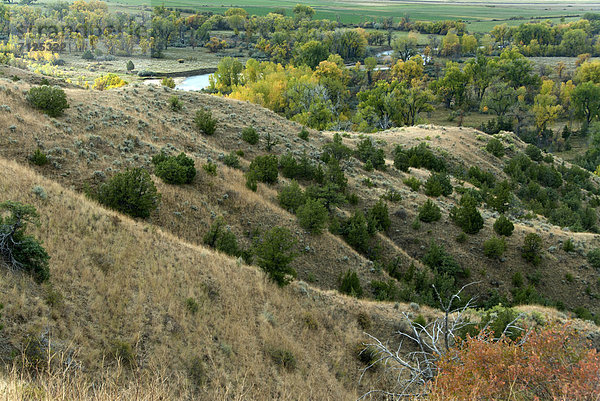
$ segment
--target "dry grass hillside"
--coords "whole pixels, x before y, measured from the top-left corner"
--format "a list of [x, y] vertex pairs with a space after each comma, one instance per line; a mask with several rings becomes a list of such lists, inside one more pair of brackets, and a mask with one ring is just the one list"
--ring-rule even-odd
[[[30, 108], [25, 99], [25, 92], [40, 78], [14, 69], [4, 68], [0, 89], [3, 95], [0, 125], [4, 133], [0, 138], [0, 156], [23, 163], [38, 146], [50, 157], [50, 165], [35, 168], [41, 174], [76, 190], [102, 182], [118, 171], [130, 166], [151, 167], [151, 157], [164, 149], [172, 153], [184, 151], [195, 159], [199, 174], [193, 184], [186, 186], [171, 186], [155, 180], [162, 195], [161, 208], [147, 221], [191, 243], [198, 244], [216, 216], [223, 215], [244, 246], [249, 246], [252, 233], [277, 225], [290, 227], [297, 238], [301, 255], [292, 263], [300, 278], [324, 289], [337, 289], [339, 276], [349, 268], [357, 270], [365, 287], [372, 279], [385, 279], [370, 261], [356, 252], [338, 237], [328, 233], [313, 237], [298, 226], [293, 215], [280, 208], [276, 198], [278, 188], [287, 180], [280, 178], [280, 184], [274, 186], [260, 185], [256, 193], [245, 188], [243, 171], [227, 167], [221, 163], [223, 157], [232, 151], [243, 150], [242, 168], [246, 168], [255, 156], [266, 153], [264, 135], [270, 133], [277, 142], [271, 153], [279, 155], [289, 151], [298, 157], [304, 152], [316, 161], [323, 146], [334, 133], [311, 132], [309, 142], [296, 137], [301, 126], [256, 105], [198, 93], [177, 93], [166, 88], [138, 85], [103, 92], [66, 88], [70, 106], [62, 118], [50, 118]], [[441, 244], [462, 264], [470, 267], [473, 281], [481, 281], [478, 292], [483, 294], [492, 289], [508, 294], [512, 285], [510, 279], [517, 270], [525, 275], [538, 274], [538, 291], [552, 299], [561, 300], [569, 309], [582, 305], [599, 314], [597, 272], [588, 265], [583, 256], [599, 244], [595, 235], [569, 232], [548, 224], [543, 218], [525, 218], [523, 214], [515, 216], [515, 234], [508, 239], [507, 251], [502, 260], [492, 260], [483, 256], [482, 243], [493, 234], [491, 226], [498, 214], [489, 210], [482, 210], [486, 228], [462, 244], [454, 240], [461, 230], [449, 221], [448, 214], [459, 198], [457, 193], [435, 200], [443, 212], [442, 222], [421, 225], [416, 231], [411, 226], [419, 207], [427, 198], [422, 191], [413, 191], [402, 181], [411, 175], [424, 182], [430, 173], [426, 170], [412, 169], [407, 174], [390, 167], [386, 172], [364, 170], [358, 160], [351, 158], [344, 166], [350, 190], [359, 196], [358, 208], [367, 208], [392, 188], [404, 197], [400, 203], [388, 202], [393, 225], [386, 235], [380, 235], [384, 255], [400, 258], [404, 267], [413, 262], [417, 265], [432, 239]], [[472, 129], [419, 126], [377, 133], [376, 138], [384, 141], [389, 166], [392, 162], [392, 150], [397, 143], [409, 147], [424, 141], [454, 165], [466, 169], [474, 165], [496, 174], [498, 181], [506, 177], [502, 169], [505, 161], [526, 145], [510, 133], [502, 137], [509, 154], [501, 160], [483, 150], [490, 136]], [[544, 262], [538, 270], [528, 265], [520, 256], [524, 234], [537, 231], [543, 238]], [[192, 123], [194, 112], [202, 107], [210, 109], [219, 122], [216, 134], [209, 137], [196, 132]], [[251, 145], [241, 140], [241, 130], [251, 125], [262, 135], [259, 144]], [[218, 164], [217, 176], [207, 175], [199, 166], [211, 160]], [[173, 112], [167, 102], [175, 93], [182, 100], [183, 108], [180, 112]], [[563, 252], [560, 245], [570, 238], [575, 242], [576, 252]], [[359, 134], [346, 134], [344, 142], [352, 147], [359, 141]], [[470, 185], [454, 178], [453, 184]], [[7, 77], [20, 77], [17, 83]]]
[[[391, 333], [399, 311], [391, 306], [356, 300], [310, 288], [300, 282], [282, 290], [269, 282], [259, 270], [181, 240], [159, 228], [105, 210], [70, 190], [12, 162], [0, 158], [0, 197], [35, 205], [41, 216], [40, 227], [32, 231], [41, 240], [51, 257], [51, 281], [39, 286], [29, 276], [2, 269], [0, 273], [0, 303], [4, 303], [0, 348], [2, 360], [20, 362], [21, 352], [44, 368], [48, 352], [54, 356], [51, 364], [65, 369], [68, 360], [77, 375], [90, 374], [105, 386], [103, 396], [111, 400], [111, 385], [131, 387], [131, 391], [140, 391], [140, 383], [126, 383], [134, 379], [157, 391], [154, 395], [166, 394], [166, 399], [193, 396], [203, 399], [355, 399], [360, 365], [356, 357], [356, 346], [363, 338], [357, 319], [359, 311], [373, 317], [373, 325], [370, 330], [379, 334]], [[52, 386], [73, 394], [82, 389], [69, 388], [69, 381], [59, 380], [31, 387], [30, 391], [52, 394]], [[0, 397], [25, 391], [14, 376], [5, 389], [0, 381]], [[281, 366], [282, 351], [294, 356], [293, 366]], [[43, 186], [48, 197], [42, 200], [30, 190], [35, 186]], [[119, 373], [118, 358], [122, 358], [123, 372]], [[99, 379], [100, 371], [107, 376]]]

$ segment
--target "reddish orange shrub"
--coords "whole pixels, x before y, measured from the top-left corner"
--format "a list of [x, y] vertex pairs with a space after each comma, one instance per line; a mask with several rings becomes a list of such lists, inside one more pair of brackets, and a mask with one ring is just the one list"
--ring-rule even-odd
[[573, 329], [567, 325], [548, 327], [532, 332], [523, 344], [508, 339], [492, 342], [488, 336], [468, 337], [462, 345], [449, 353], [439, 364], [439, 374], [431, 386], [430, 399], [438, 400], [600, 400], [600, 358], [596, 350], [589, 349], [579, 334]]

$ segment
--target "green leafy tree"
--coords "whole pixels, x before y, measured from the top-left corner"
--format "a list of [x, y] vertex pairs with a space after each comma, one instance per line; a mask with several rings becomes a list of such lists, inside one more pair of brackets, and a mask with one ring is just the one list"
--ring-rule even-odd
[[588, 126], [594, 119], [600, 119], [600, 84], [595, 84], [590, 81], [577, 85], [573, 91], [571, 99], [575, 108], [576, 116], [581, 117]]
[[263, 235], [256, 246], [255, 252], [258, 259], [257, 263], [268, 275], [270, 279], [274, 281], [280, 286], [284, 286], [290, 283], [297, 275], [296, 271], [289, 265], [294, 259], [296, 255], [293, 250], [295, 246], [296, 242], [292, 236], [292, 234], [287, 228], [279, 227], [274, 227]]
[[233, 87], [240, 84], [243, 68], [242, 63], [235, 58], [231, 57], [224, 57], [219, 62], [216, 72], [210, 78], [211, 88], [221, 93], [230, 93]]
[[133, 168], [117, 174], [106, 183], [101, 185], [97, 192], [97, 198], [99, 202], [106, 206], [131, 216], [144, 218], [149, 216], [152, 211], [157, 208], [160, 201], [160, 196], [149, 174], [145, 169], [139, 168]]
[[0, 256], [10, 268], [15, 269], [22, 270], [32, 275], [36, 281], [41, 282], [47, 281], [50, 275], [49, 270], [49, 256], [43, 247], [41, 242], [37, 240], [32, 236], [26, 234], [28, 224], [39, 225], [39, 216], [35, 208], [30, 205], [24, 205], [18, 202], [8, 201], [0, 203]]

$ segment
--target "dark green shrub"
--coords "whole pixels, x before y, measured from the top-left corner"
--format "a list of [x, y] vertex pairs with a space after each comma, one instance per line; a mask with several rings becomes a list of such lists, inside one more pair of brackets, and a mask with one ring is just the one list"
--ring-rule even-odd
[[279, 167], [283, 176], [287, 178], [297, 178], [299, 168], [296, 160], [291, 152], [289, 152], [280, 156], [279, 161]]
[[494, 222], [493, 228], [495, 232], [499, 235], [508, 237], [512, 235], [514, 229], [514, 225], [508, 218], [503, 215], [500, 215], [498, 219]]
[[521, 272], [517, 272], [513, 274], [512, 279], [512, 285], [517, 288], [519, 288], [523, 286], [524, 284], [524, 278]]
[[539, 162], [543, 160], [543, 158], [542, 151], [536, 146], [532, 144], [528, 144], [525, 150], [525, 153], [531, 160]]
[[196, 172], [194, 160], [188, 157], [183, 152], [176, 156], [167, 156], [163, 153], [155, 156], [152, 160], [153, 164], [155, 164], [155, 174], [165, 182], [169, 184], [187, 184], [191, 183], [196, 175]]
[[278, 161], [276, 156], [272, 155], [265, 155], [263, 156], [258, 156], [251, 162], [247, 176], [252, 178], [258, 182], [262, 182], [270, 184], [275, 184], [278, 180]]
[[234, 152], [230, 153], [224, 157], [223, 162], [226, 166], [237, 169], [241, 168], [241, 164], [239, 158]]
[[387, 231], [391, 224], [388, 207], [384, 201], [380, 199], [372, 208], [368, 210], [367, 215], [367, 221], [373, 226], [371, 232], [378, 231]]
[[63, 114], [64, 110], [69, 107], [67, 99], [64, 90], [58, 87], [53, 87], [46, 85], [35, 87], [30, 89], [27, 95], [27, 100], [31, 106], [42, 111], [46, 114], [52, 117], [57, 117]]
[[194, 298], [190, 297], [185, 300], [185, 306], [187, 311], [194, 315], [198, 312], [199, 308], [199, 304], [198, 303]]
[[207, 174], [215, 176], [217, 175], [217, 166], [215, 163], [209, 162], [202, 166], [203, 169]]
[[258, 261], [258, 265], [268, 274], [269, 278], [276, 282], [280, 286], [284, 286], [290, 283], [297, 275], [296, 271], [288, 265], [292, 262], [296, 255], [293, 251], [296, 242], [291, 233], [288, 229], [281, 227], [274, 227], [263, 235], [263, 236], [256, 246], [255, 251]]
[[396, 203], [400, 202], [402, 200], [402, 196], [400, 192], [392, 188], [387, 191], [386, 194], [381, 197], [383, 199]]
[[418, 327], [420, 326], [422, 327], [426, 327], [427, 325], [427, 321], [423, 315], [421, 314], [419, 314], [412, 322], [412, 324]]
[[596, 248], [588, 252], [587, 257], [588, 263], [594, 268], [598, 270], [600, 270], [600, 248]]
[[41, 242], [37, 240], [32, 236], [25, 234], [28, 224], [39, 225], [39, 216], [35, 208], [29, 205], [24, 205], [18, 202], [8, 201], [0, 203], [0, 256], [10, 268], [15, 269], [22, 270], [30, 274], [39, 282], [43, 282], [49, 280], [49, 256], [43, 247]]
[[425, 194], [429, 196], [436, 197], [443, 195], [448, 196], [453, 192], [453, 188], [450, 181], [449, 177], [445, 174], [441, 173], [433, 173], [426, 182], [424, 186], [425, 190]]
[[491, 172], [482, 170], [476, 166], [471, 166], [468, 171], [468, 178], [476, 187], [480, 188], [485, 185], [488, 188], [493, 188], [495, 185], [495, 176]]
[[306, 202], [306, 197], [299, 185], [297, 181], [293, 180], [289, 183], [291, 184], [284, 185], [278, 194], [278, 200], [281, 206], [285, 209], [293, 213], [301, 206]]
[[466, 234], [477, 234], [483, 227], [484, 221], [476, 206], [476, 201], [470, 195], [466, 194], [461, 199], [459, 207], [453, 207], [450, 212], [450, 217]]
[[269, 131], [265, 135], [265, 148], [267, 152], [271, 152], [274, 147], [279, 143], [279, 139], [274, 137]]
[[452, 277], [463, 278], [469, 277], [470, 273], [468, 269], [464, 268], [454, 259], [452, 255], [448, 254], [443, 246], [439, 245], [432, 241], [424, 256], [423, 257], [422, 262], [440, 275], [447, 274]]
[[254, 192], [258, 191], [257, 190], [257, 182], [256, 178], [250, 175], [247, 175], [245, 184], [247, 188]]
[[298, 133], [298, 137], [306, 141], [310, 140], [309, 139], [309, 132], [304, 126], [301, 131]]
[[295, 355], [291, 351], [277, 348], [278, 349], [273, 349], [269, 351], [269, 353], [274, 363], [290, 371], [294, 371], [297, 367], [297, 363]]
[[488, 327], [488, 328], [495, 338], [500, 338], [503, 334], [513, 340], [517, 339], [522, 335], [522, 331], [508, 328], [506, 327], [510, 324], [514, 324], [519, 315], [519, 313], [513, 309], [505, 307], [501, 305], [497, 305], [490, 310], [486, 311], [482, 318], [480, 325], [482, 327]]
[[88, 49], [83, 52], [81, 58], [88, 61], [96, 59], [92, 51]]
[[562, 246], [563, 251], [568, 252], [574, 252], [575, 250], [575, 246], [573, 240], [570, 238], [563, 243], [563, 248]]
[[259, 135], [256, 130], [252, 127], [247, 127], [242, 130], [242, 134], [241, 135], [243, 140], [252, 145], [254, 145], [258, 143], [259, 139]]
[[374, 296], [377, 301], [396, 301], [399, 297], [399, 290], [394, 282], [395, 281], [391, 279], [387, 281], [381, 281], [375, 280], [371, 281], [371, 287], [373, 291]]
[[217, 239], [215, 244], [215, 248], [219, 251], [231, 256], [240, 256], [241, 254], [237, 240], [235, 234], [228, 229], [224, 229], [220, 234]]
[[38, 148], [38, 150], [37, 148], [31, 156], [30, 154], [29, 161], [33, 164], [38, 166], [42, 166], [47, 164], [48, 163], [48, 159], [46, 155]]
[[512, 188], [510, 182], [505, 180], [496, 185], [494, 188], [489, 191], [486, 199], [488, 206], [501, 213], [504, 213], [509, 210], [512, 200], [513, 195], [512, 192]]
[[423, 142], [412, 148], [404, 151], [400, 145], [397, 146], [394, 151], [394, 161], [395, 167], [402, 171], [408, 171], [408, 167], [423, 168], [437, 172], [442, 172], [446, 170], [446, 164], [442, 158], [435, 156], [427, 144]]
[[178, 96], [172, 96], [169, 98], [169, 102], [170, 108], [174, 111], [181, 111], [183, 106], [182, 102], [181, 101]]
[[130, 368], [134, 366], [135, 360], [135, 354], [133, 349], [130, 343], [123, 341], [115, 340], [117, 341], [113, 341], [112, 351], [114, 358]]
[[204, 235], [203, 239], [203, 243], [211, 247], [216, 247], [216, 242], [221, 233], [223, 228], [226, 224], [224, 219], [222, 216], [218, 216], [211, 225], [208, 232]]
[[361, 286], [360, 281], [356, 272], [352, 270], [348, 270], [343, 276], [341, 280], [340, 287], [340, 292], [358, 298], [362, 296], [363, 290]]
[[536, 266], [540, 264], [541, 260], [541, 256], [542, 240], [540, 236], [534, 233], [530, 233], [525, 236], [524, 241], [522, 252], [522, 257], [528, 262]]
[[352, 247], [359, 252], [365, 254], [369, 251], [369, 243], [370, 237], [368, 224], [364, 214], [362, 211], [358, 210], [355, 214], [346, 221], [342, 229], [345, 241]]
[[134, 217], [148, 217], [152, 211], [156, 209], [160, 200], [160, 196], [149, 174], [145, 169], [139, 168], [133, 168], [117, 174], [106, 183], [100, 186], [97, 192], [97, 198], [99, 202], [108, 207]]
[[131, 60], [128, 60], [127, 64], [126, 62], [126, 70], [129, 72], [133, 71], [135, 68], [134, 64]]
[[[365, 138], [357, 144], [357, 149], [355, 153], [358, 159], [365, 163], [369, 163], [372, 171], [373, 168], [380, 170], [385, 170], [385, 157], [383, 149], [378, 148], [374, 145], [373, 141], [369, 138]], [[365, 168], [368, 172], [369, 171], [366, 166]]]
[[422, 185], [421, 181], [415, 177], [412, 177], [412, 176], [407, 179], [406, 179], [402, 182], [414, 191], [418, 191], [419, 190], [421, 185]]
[[308, 198], [306, 203], [298, 207], [296, 215], [297, 214], [298, 221], [300, 226], [314, 234], [320, 234], [325, 227], [328, 217], [328, 211], [321, 200], [312, 199]]
[[323, 146], [322, 160], [327, 163], [332, 159], [339, 161], [346, 159], [352, 154], [352, 150], [350, 148], [343, 144], [341, 135], [339, 133], [335, 133], [333, 139], [333, 141], [328, 143]]
[[198, 110], [196, 113], [193, 121], [197, 131], [206, 135], [212, 135], [215, 133], [217, 125], [217, 119], [213, 118], [212, 113], [208, 110]]
[[468, 236], [463, 232], [461, 232], [455, 239], [458, 243], [463, 244], [467, 242], [468, 238]]
[[501, 141], [495, 138], [491, 138], [486, 146], [486, 150], [493, 155], [499, 158], [503, 157], [505, 153], [504, 145], [503, 145]]
[[428, 223], [440, 220], [441, 216], [441, 212], [439, 207], [432, 201], [429, 198], [419, 209], [418, 218], [422, 221]]
[[485, 255], [490, 258], [500, 258], [506, 249], [506, 244], [504, 239], [496, 237], [492, 237], [485, 241], [483, 245], [483, 251]]

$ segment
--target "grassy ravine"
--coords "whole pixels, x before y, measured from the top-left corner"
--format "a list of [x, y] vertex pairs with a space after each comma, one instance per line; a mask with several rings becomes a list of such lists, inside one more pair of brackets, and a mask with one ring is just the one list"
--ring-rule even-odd
[[[53, 378], [22, 388], [17, 374], [0, 380], [0, 399], [12, 399], [13, 394], [26, 394], [26, 390], [45, 395], [40, 399], [52, 399], [64, 390], [70, 399], [82, 399], [91, 378], [103, 383], [98, 400], [126, 399], [137, 390], [155, 396], [166, 394], [166, 400], [194, 395], [202, 399], [290, 399], [350, 400], [356, 398], [359, 367], [353, 354], [354, 346], [362, 338], [353, 309], [370, 310], [370, 304], [311, 291], [310, 297], [301, 294], [297, 285], [282, 290], [266, 280], [258, 269], [237, 264], [234, 260], [188, 243], [144, 222], [138, 222], [105, 210], [83, 197], [13, 162], [0, 158], [0, 199], [11, 199], [35, 205], [41, 216], [41, 227], [34, 231], [52, 256], [50, 284], [39, 286], [27, 276], [0, 269], [0, 302], [4, 303], [1, 349], [23, 349], [28, 339], [48, 338], [56, 369]], [[296, 369], [286, 369], [277, 365], [270, 354], [278, 349], [289, 350], [296, 359]], [[199, 389], [193, 389], [194, 381], [189, 379], [190, 365], [198, 357], [203, 369]], [[86, 369], [73, 369], [74, 376], [60, 374], [60, 359], [70, 357]], [[116, 363], [115, 352], [120, 347], [129, 348], [132, 359]], [[41, 200], [30, 191], [34, 185], [41, 185], [48, 194], [47, 200]], [[186, 307], [187, 298], [194, 299], [200, 308], [192, 314]], [[48, 354], [41, 350], [41, 367], [45, 367]], [[18, 352], [14, 363], [21, 362]], [[307, 318], [316, 324], [307, 326]], [[390, 305], [387, 314], [395, 313]]]

